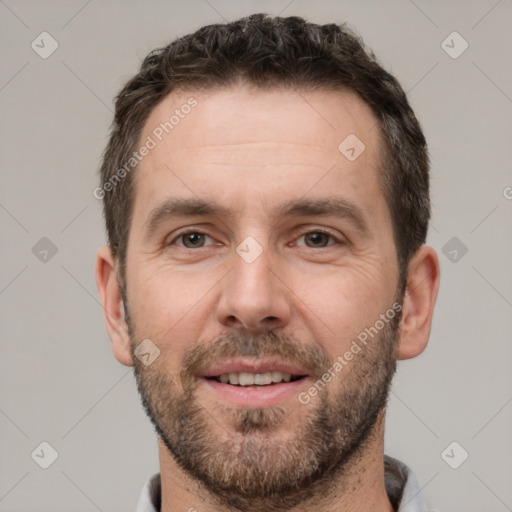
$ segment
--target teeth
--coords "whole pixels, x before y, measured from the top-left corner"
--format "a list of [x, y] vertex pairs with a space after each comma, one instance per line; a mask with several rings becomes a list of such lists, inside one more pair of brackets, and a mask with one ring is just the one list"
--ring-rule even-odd
[[232, 385], [248, 386], [252, 387], [268, 385], [273, 383], [290, 382], [291, 378], [291, 374], [277, 371], [269, 372], [257, 374], [243, 372], [237, 373], [222, 374], [218, 377], [221, 383], [228, 383]]
[[276, 383], [281, 382], [282, 379], [283, 381], [283, 376], [282, 372], [274, 371], [272, 373], [272, 382]]
[[254, 374], [246, 373], [240, 373], [239, 376], [239, 384], [242, 386], [246, 386], [253, 385], [254, 383]]
[[254, 383], [258, 385], [267, 385], [272, 383], [272, 374], [271, 372], [267, 372], [263, 374], [256, 374], [254, 377]]

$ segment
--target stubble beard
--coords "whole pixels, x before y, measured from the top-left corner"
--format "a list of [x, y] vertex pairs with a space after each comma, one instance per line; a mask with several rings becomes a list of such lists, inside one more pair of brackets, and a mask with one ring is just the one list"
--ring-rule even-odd
[[[260, 409], [240, 409], [221, 404], [210, 412], [197, 400], [195, 375], [210, 362], [232, 356], [277, 356], [310, 369], [309, 374], [317, 379], [333, 364], [316, 344], [303, 346], [281, 334], [270, 332], [259, 335], [232, 334], [218, 338], [212, 342], [199, 344], [187, 352], [180, 376], [171, 376], [162, 364], [144, 365], [134, 357], [134, 372], [142, 404], [159, 437], [174, 459], [188, 475], [198, 482], [221, 506], [246, 512], [254, 510], [281, 511], [289, 510], [317, 496], [327, 496], [335, 486], [338, 493], [343, 491], [343, 477], [375, 442], [373, 434], [378, 421], [383, 415], [396, 365], [395, 350], [399, 332], [399, 314], [353, 358], [310, 404], [300, 406], [300, 422], [296, 421], [292, 412], [283, 407]], [[132, 347], [140, 340], [128, 317]]]

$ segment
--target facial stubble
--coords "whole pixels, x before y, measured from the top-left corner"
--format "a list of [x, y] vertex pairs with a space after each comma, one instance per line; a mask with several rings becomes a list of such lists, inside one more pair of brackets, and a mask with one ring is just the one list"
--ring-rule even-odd
[[[198, 399], [196, 393], [197, 377], [208, 364], [234, 356], [273, 357], [307, 368], [309, 377], [318, 380], [334, 364], [317, 344], [299, 344], [283, 334], [272, 331], [252, 336], [242, 333], [235, 333], [220, 337], [208, 343], [199, 343], [187, 350], [180, 375], [174, 376], [166, 370], [164, 357], [147, 367], [134, 356], [134, 373], [144, 408], [162, 442], [180, 467], [223, 506], [235, 510], [288, 510], [316, 496], [324, 496], [343, 479], [343, 475], [361, 457], [371, 440], [374, 429], [385, 408], [392, 378], [396, 369], [395, 350], [399, 332], [398, 313], [309, 404], [300, 405], [300, 422], [288, 408], [247, 409], [233, 408], [220, 403], [210, 412]], [[132, 349], [140, 338], [127, 314]]]

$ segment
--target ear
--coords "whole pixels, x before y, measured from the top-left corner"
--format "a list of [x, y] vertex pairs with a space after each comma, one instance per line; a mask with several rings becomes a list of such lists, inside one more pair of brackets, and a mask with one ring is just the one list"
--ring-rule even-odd
[[433, 247], [423, 246], [412, 257], [408, 266], [407, 286], [404, 298], [400, 337], [397, 349], [397, 359], [409, 359], [421, 354], [427, 345], [430, 333], [434, 308], [438, 292], [440, 277], [440, 271], [439, 260]]
[[107, 329], [112, 345], [114, 355], [119, 362], [126, 366], [133, 366], [133, 358], [130, 343], [128, 328], [125, 319], [125, 311], [119, 284], [115, 270], [115, 259], [109, 247], [102, 247], [97, 251], [96, 264], [96, 280], [98, 289], [103, 307], [103, 313]]

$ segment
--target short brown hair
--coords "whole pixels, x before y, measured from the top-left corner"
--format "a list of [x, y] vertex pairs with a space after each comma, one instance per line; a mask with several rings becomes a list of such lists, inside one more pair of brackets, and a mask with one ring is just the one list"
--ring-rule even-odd
[[[380, 66], [372, 52], [365, 50], [362, 40], [345, 25], [330, 24], [322, 25], [310, 23], [299, 17], [273, 17], [263, 14], [255, 14], [230, 23], [205, 26], [172, 42], [167, 46], [151, 52], [145, 59], [138, 73], [124, 87], [116, 98], [114, 121], [100, 171], [102, 184], [109, 183], [134, 152], [149, 114], [172, 90], [198, 90], [216, 87], [226, 87], [241, 81], [261, 88], [286, 87], [302, 90], [348, 90], [357, 94], [372, 110], [377, 117], [385, 147], [380, 179], [391, 214], [402, 289], [405, 285], [409, 259], [425, 241], [430, 217], [429, 180], [429, 163], [426, 142], [420, 126], [398, 81]], [[125, 262], [133, 207], [133, 173], [126, 173], [103, 197], [104, 213], [109, 244], [119, 265], [120, 277], [124, 283]]]

